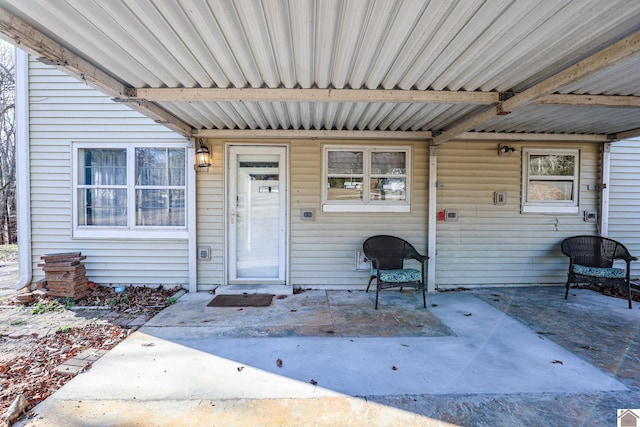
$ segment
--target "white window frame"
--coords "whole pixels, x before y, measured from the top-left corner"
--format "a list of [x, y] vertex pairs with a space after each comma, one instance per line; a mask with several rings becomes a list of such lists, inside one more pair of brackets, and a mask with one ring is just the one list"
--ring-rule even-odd
[[[411, 154], [412, 150], [412, 146], [376, 146], [354, 145], [340, 145], [328, 144], [323, 146], [322, 169], [322, 212], [411, 212], [411, 201], [412, 159]], [[328, 193], [327, 184], [329, 175], [328, 170], [328, 151], [346, 151], [363, 152], [363, 171], [362, 175], [363, 195], [363, 199], [359, 201], [352, 200], [342, 201], [328, 200]], [[371, 169], [371, 160], [373, 152], [401, 152], [405, 153], [405, 173], [399, 176], [405, 177], [405, 200], [401, 201], [395, 200], [370, 200], [370, 191], [369, 184], [372, 176]]]
[[[72, 142], [72, 238], [87, 239], [128, 239], [132, 238], [141, 239], [184, 239], [189, 237], [188, 228], [189, 218], [189, 168], [192, 164], [192, 151], [190, 143], [180, 142], [154, 142], [130, 142], [126, 143], [102, 142]], [[185, 226], [144, 226], [136, 225], [136, 193], [137, 187], [135, 181], [135, 148], [185, 148], [185, 205], [184, 209], [185, 221]], [[127, 155], [127, 226], [87, 226], [79, 225], [78, 211], [79, 169], [79, 154], [82, 149], [126, 149]], [[173, 189], [178, 187], [168, 186], [162, 188]]]
[[[580, 149], [550, 149], [532, 148], [523, 150], [522, 204], [521, 208], [523, 213], [573, 214], [579, 214], [579, 196], [580, 184], [579, 186], [581, 164], [580, 159]], [[552, 200], [544, 201], [528, 201], [529, 182], [533, 177], [529, 175], [529, 160], [531, 155], [569, 155], [574, 156], [575, 160], [572, 192], [573, 196], [573, 200], [563, 201], [556, 201]], [[553, 179], [553, 176], [543, 176], [547, 179]], [[567, 176], [557, 177], [558, 178], [567, 179]]]

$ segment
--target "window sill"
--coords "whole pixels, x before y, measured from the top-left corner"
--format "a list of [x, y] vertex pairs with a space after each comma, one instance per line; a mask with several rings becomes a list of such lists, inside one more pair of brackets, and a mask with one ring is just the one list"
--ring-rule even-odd
[[526, 206], [522, 206], [522, 213], [532, 213], [555, 214], [579, 214], [579, 206], [530, 206]]
[[187, 230], [177, 230], [173, 229], [167, 230], [156, 230], [133, 231], [125, 229], [103, 229], [77, 229], [73, 231], [72, 239], [101, 239], [114, 240], [137, 239], [154, 239], [175, 240], [186, 239], [190, 236]]
[[386, 212], [397, 213], [406, 213], [411, 211], [411, 207], [408, 205], [339, 205], [325, 204], [322, 208], [322, 212], [369, 212], [376, 213], [380, 212], [382, 213]]

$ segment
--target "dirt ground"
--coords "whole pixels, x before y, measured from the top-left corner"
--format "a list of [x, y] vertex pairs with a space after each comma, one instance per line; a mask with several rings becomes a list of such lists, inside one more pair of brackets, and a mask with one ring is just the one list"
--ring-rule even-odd
[[[14, 298], [17, 293], [14, 287], [19, 278], [17, 258], [17, 246], [8, 247], [0, 246], [0, 354], [0, 416], [6, 411], [17, 396], [22, 395], [27, 401], [29, 410], [57, 390], [75, 375], [90, 367], [91, 363], [120, 342], [161, 310], [174, 302], [180, 288], [155, 288], [127, 286], [125, 292], [117, 293], [111, 287], [93, 286], [88, 298], [77, 301], [40, 297], [27, 305], [19, 304]], [[78, 368], [69, 370], [75, 363], [82, 359], [82, 363]]]

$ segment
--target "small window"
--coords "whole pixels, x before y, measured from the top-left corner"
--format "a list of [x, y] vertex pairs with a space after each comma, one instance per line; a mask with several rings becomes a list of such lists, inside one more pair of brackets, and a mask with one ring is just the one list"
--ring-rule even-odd
[[186, 230], [186, 171], [186, 145], [165, 147], [118, 144], [112, 144], [113, 148], [96, 147], [95, 144], [76, 144], [74, 152], [75, 175], [74, 186], [74, 237], [158, 237], [158, 230], [164, 236], [169, 232], [180, 232], [184, 234]]
[[410, 147], [373, 147], [351, 146], [325, 146], [323, 156], [323, 211], [328, 212], [382, 212], [410, 212]]
[[523, 196], [522, 211], [536, 213], [578, 213], [579, 179], [579, 150], [560, 150], [526, 149], [523, 155]]

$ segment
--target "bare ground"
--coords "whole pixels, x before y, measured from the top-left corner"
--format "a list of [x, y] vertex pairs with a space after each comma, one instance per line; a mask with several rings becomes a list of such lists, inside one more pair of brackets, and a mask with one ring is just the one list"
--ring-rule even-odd
[[[88, 351], [100, 355], [114, 347], [161, 310], [174, 302], [179, 287], [169, 288], [127, 287], [125, 292], [117, 293], [110, 287], [93, 286], [89, 297], [79, 301], [59, 300], [44, 296], [27, 305], [16, 303], [14, 286], [18, 279], [17, 249], [15, 245], [11, 247], [0, 246], [0, 349], [0, 415], [6, 411], [17, 396], [23, 395], [28, 402], [30, 409], [49, 396], [72, 378], [78, 372], [66, 373], [61, 368], [73, 358]], [[91, 367], [89, 362], [80, 371]]]

